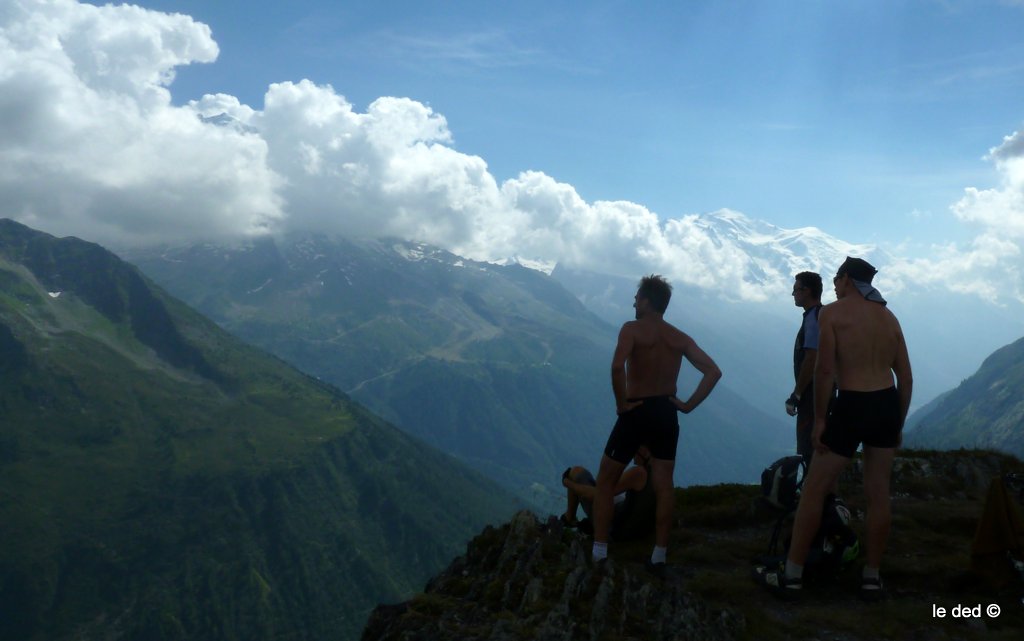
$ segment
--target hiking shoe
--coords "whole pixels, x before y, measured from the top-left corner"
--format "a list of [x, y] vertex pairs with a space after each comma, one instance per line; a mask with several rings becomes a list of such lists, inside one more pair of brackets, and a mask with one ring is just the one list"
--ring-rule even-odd
[[794, 600], [799, 599], [802, 593], [802, 579], [798, 578], [792, 579], [787, 579], [784, 570], [780, 568], [772, 570], [765, 566], [756, 566], [753, 571], [753, 578], [756, 583], [766, 588], [776, 596], [785, 600]]
[[654, 563], [648, 558], [645, 562], [645, 567], [648, 572], [658, 578], [664, 580], [670, 577], [670, 572], [669, 568], [665, 562]]
[[877, 602], [885, 599], [885, 591], [882, 582], [880, 578], [872, 578], [862, 577], [861, 582], [861, 588], [858, 594], [862, 600], [870, 602]]
[[571, 529], [577, 528], [579, 524], [578, 520], [572, 519], [573, 520], [568, 519], [564, 513], [559, 516], [559, 521], [563, 527]]
[[588, 536], [593, 535], [593, 527], [592, 523], [590, 519], [585, 517], [577, 522], [577, 527], [578, 531]]

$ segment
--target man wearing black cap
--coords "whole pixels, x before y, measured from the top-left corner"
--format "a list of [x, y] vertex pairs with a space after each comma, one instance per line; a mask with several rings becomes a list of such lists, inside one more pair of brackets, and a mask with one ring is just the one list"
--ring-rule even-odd
[[[819, 316], [820, 336], [815, 378], [815, 419], [812, 437], [816, 453], [804, 484], [794, 524], [790, 548], [784, 569], [755, 568], [755, 579], [782, 597], [795, 598], [801, 594], [803, 565], [820, 522], [823, 499], [863, 442], [864, 485], [867, 502], [866, 531], [867, 557], [861, 581], [861, 596], [869, 600], [883, 596], [879, 569], [890, 527], [889, 481], [895, 452], [901, 441], [901, 430], [910, 405], [912, 389], [912, 373], [906, 344], [898, 321], [871, 282], [877, 270], [863, 259], [847, 257], [833, 280], [838, 301], [824, 307]], [[826, 412], [833, 380], [840, 391], [826, 423]]]

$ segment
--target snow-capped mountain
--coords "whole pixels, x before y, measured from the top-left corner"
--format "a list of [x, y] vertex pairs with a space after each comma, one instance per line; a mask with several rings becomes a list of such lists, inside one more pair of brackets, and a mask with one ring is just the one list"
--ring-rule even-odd
[[763, 221], [752, 219], [739, 212], [725, 209], [697, 217], [694, 222], [718, 247], [738, 249], [748, 260], [744, 276], [749, 283], [765, 285], [777, 285], [780, 281], [787, 287], [791, 284], [792, 275], [804, 271], [814, 271], [826, 275], [831, 275], [846, 256], [857, 256], [876, 264], [887, 262], [890, 257], [874, 245], [849, 243], [830, 235], [815, 227], [804, 227], [796, 229], [784, 229]]
[[[734, 292], [688, 284], [680, 275], [667, 274], [676, 291], [666, 317], [687, 331], [719, 362], [734, 388], [746, 390], [750, 403], [768, 413], [780, 409], [792, 386], [792, 347], [802, 310], [794, 308], [791, 290], [794, 275], [805, 270], [820, 273], [824, 281], [823, 304], [835, 301], [830, 279], [847, 255], [864, 258], [880, 269], [876, 282], [903, 326], [915, 372], [914, 408], [952, 388], [978, 368], [983, 357], [1001, 346], [1024, 336], [1021, 309], [989, 304], [969, 295], [924, 289], [907, 282], [896, 288], [886, 270], [899, 258], [876, 245], [850, 243], [814, 227], [784, 229], [728, 209], [694, 217], [691, 221], [720, 252], [741, 264], [732, 266], [763, 300], [745, 299]], [[599, 273], [558, 265], [551, 275], [595, 313], [616, 325], [633, 318], [632, 297], [641, 273], [628, 277]]]

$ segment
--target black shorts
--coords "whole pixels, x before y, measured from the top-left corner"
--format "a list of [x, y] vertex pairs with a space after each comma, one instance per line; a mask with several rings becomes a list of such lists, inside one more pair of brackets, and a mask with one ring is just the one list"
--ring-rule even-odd
[[832, 451], [844, 457], [852, 457], [861, 443], [868, 447], [894, 448], [898, 445], [902, 427], [899, 398], [896, 387], [868, 392], [841, 390], [828, 417], [822, 443]]
[[675, 460], [679, 431], [677, 409], [668, 395], [629, 400], [642, 402], [642, 404], [620, 415], [607, 442], [604, 454], [622, 464], [628, 464], [641, 445], [646, 445], [651, 452], [652, 458], [663, 460]]

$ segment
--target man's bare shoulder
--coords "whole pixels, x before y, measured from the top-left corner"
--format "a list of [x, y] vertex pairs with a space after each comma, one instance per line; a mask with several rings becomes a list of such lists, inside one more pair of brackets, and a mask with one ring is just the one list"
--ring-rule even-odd
[[839, 299], [830, 303], [823, 305], [818, 315], [827, 311], [832, 311], [841, 310], [845, 306], [850, 305], [850, 299]]
[[695, 341], [685, 332], [677, 327], [663, 320], [660, 323], [664, 332], [670, 338], [670, 342], [678, 347], [683, 348], [691, 344], [695, 344]]
[[639, 321], [635, 320], [624, 322], [620, 329], [620, 333], [628, 332], [632, 332], [636, 330], [638, 325]]
[[886, 320], [893, 329], [898, 333], [902, 333], [902, 329], [899, 321], [894, 312], [886, 305], [884, 308], [885, 311], [884, 316]]

